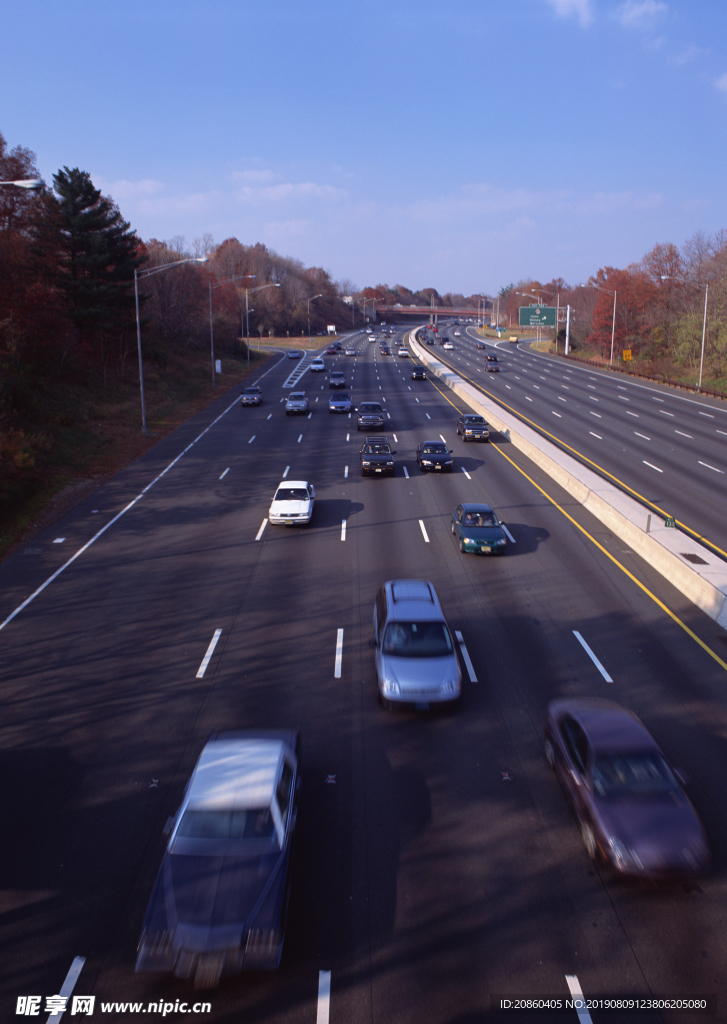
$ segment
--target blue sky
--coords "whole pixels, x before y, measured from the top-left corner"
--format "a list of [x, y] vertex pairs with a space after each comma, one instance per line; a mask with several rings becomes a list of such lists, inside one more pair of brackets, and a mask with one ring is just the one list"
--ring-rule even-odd
[[21, 144], [36, 152], [40, 171], [48, 181], [61, 165], [86, 169], [143, 238], [237, 237], [243, 244], [259, 243], [361, 286], [383, 283], [489, 294], [516, 279], [561, 277], [576, 285], [605, 265], [624, 267], [661, 241], [681, 245], [698, 230], [709, 234], [726, 227], [727, 5], [718, 0], [345, 0], [278, 0], [255, 4], [237, 0], [26, 0], [5, 7], [0, 128], [10, 146]]

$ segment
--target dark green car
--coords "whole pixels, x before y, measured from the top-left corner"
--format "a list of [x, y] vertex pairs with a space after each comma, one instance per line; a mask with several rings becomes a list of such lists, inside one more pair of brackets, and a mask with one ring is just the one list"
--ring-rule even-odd
[[451, 532], [458, 539], [460, 551], [464, 553], [505, 553], [506, 537], [497, 515], [489, 505], [483, 504], [465, 503], [456, 507], [452, 515]]

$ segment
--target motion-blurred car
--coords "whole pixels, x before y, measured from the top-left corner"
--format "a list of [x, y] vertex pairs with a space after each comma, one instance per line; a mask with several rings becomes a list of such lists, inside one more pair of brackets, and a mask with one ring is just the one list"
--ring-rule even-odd
[[458, 505], [452, 513], [451, 531], [459, 543], [459, 548], [462, 553], [505, 553], [506, 537], [499, 519], [491, 507], [486, 504], [467, 503]]
[[347, 348], [345, 352], [346, 357], [355, 357], [357, 353], [356, 354], [356, 350], [352, 348]]
[[402, 358], [409, 358], [409, 353], [408, 348], [401, 346], [398, 350], [398, 356]]
[[287, 415], [303, 414], [309, 412], [309, 401], [305, 392], [301, 391], [291, 392], [285, 404], [285, 411]]
[[362, 476], [373, 475], [388, 475], [393, 476], [395, 472], [395, 466], [393, 456], [396, 452], [391, 449], [387, 436], [367, 436], [360, 452], [361, 470]]
[[194, 978], [195, 988], [214, 988], [222, 976], [246, 970], [276, 969], [282, 954], [289, 892], [291, 852], [300, 791], [298, 733], [286, 730], [251, 731], [213, 733], [202, 752], [188, 784], [182, 804], [171, 822], [167, 848], [150, 898], [137, 951], [136, 972], [173, 972], [177, 978]]
[[418, 380], [426, 380], [427, 378], [426, 373], [423, 367], [419, 366], [413, 368], [411, 375], [411, 379]]
[[416, 450], [416, 460], [421, 471], [443, 471], [452, 472], [453, 468], [452, 451], [443, 443], [439, 441], [420, 442]]
[[477, 344], [477, 348], [482, 350], [487, 348], [487, 346], [485, 342], [481, 340], [478, 340], [476, 344]]
[[385, 709], [394, 703], [409, 702], [422, 709], [428, 708], [431, 703], [453, 703], [459, 698], [461, 691], [461, 673], [452, 636], [433, 585], [424, 580], [391, 580], [382, 586], [376, 594], [373, 617], [374, 635], [369, 644], [374, 648], [379, 700]]
[[310, 372], [318, 372], [325, 371], [326, 367], [323, 359], [319, 357], [315, 357], [311, 362], [309, 368]]
[[336, 355], [338, 350], [335, 346], [331, 345], [326, 350], [326, 354], [331, 355]]
[[352, 409], [352, 402], [348, 392], [343, 392], [331, 397], [329, 400], [329, 412], [342, 412], [349, 413]]
[[244, 388], [241, 398], [241, 406], [253, 406], [262, 404], [262, 392], [258, 385]]
[[331, 371], [329, 375], [329, 389], [341, 388], [345, 388], [346, 382], [344, 373], [340, 371]]
[[545, 730], [545, 754], [573, 808], [588, 855], [596, 862], [611, 868], [619, 874], [655, 880], [673, 877], [695, 877], [707, 874], [712, 864], [707, 838], [696, 812], [677, 779], [678, 770], [671, 768], [653, 738], [635, 714], [611, 701], [598, 698], [571, 698], [553, 701], [548, 708]]
[[315, 499], [315, 490], [314, 485], [306, 481], [291, 481], [283, 480], [278, 487], [269, 510], [268, 519], [271, 524], [298, 525], [309, 523], [312, 517]]
[[303, 352], [296, 350], [290, 350], [288, 353], [288, 359], [299, 359], [303, 356]]
[[499, 372], [499, 368], [498, 359], [497, 355], [491, 353], [486, 356], [486, 366], [487, 372]]
[[356, 408], [357, 414], [357, 431], [364, 429], [370, 430], [378, 427], [383, 428], [385, 424], [385, 413], [382, 405], [378, 402], [364, 402]]
[[457, 420], [456, 425], [456, 431], [458, 435], [462, 435], [463, 441], [489, 441], [489, 426], [482, 416], [475, 414], [461, 414]]
[[454, 345], [450, 342], [445, 340], [442, 344], [443, 349], [448, 350], [452, 350], [454, 349]]

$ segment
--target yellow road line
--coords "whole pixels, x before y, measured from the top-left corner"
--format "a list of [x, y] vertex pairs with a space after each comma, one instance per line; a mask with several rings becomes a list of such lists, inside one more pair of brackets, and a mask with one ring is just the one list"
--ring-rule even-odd
[[498, 445], [492, 447], [504, 458], [523, 476], [556, 508], [616, 566], [652, 600], [708, 654], [727, 672], [727, 664], [713, 651], [674, 613], [601, 544], [556, 501], [502, 450]]

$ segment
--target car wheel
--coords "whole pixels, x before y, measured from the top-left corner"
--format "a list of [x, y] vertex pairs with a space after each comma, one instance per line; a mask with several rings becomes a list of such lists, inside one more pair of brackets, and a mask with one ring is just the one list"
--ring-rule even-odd
[[597, 861], [597, 845], [595, 835], [592, 826], [586, 822], [580, 822], [581, 833], [586, 850], [589, 856], [593, 861]]
[[463, 540], [460, 537], [459, 544], [459, 549], [461, 553], [467, 553], [466, 550]]
[[551, 769], [555, 770], [555, 753], [551, 740], [546, 738], [544, 745], [545, 754], [547, 762]]
[[451, 533], [454, 535], [456, 535], [455, 526], [454, 528], [454, 523], [451, 523]]

